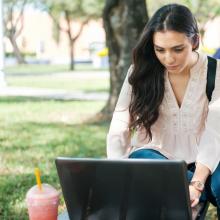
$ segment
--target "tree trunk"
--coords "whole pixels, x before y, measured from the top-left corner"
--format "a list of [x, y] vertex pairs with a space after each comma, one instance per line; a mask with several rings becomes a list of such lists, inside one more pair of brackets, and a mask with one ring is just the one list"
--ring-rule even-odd
[[74, 45], [75, 41], [74, 41], [70, 39], [69, 38], [70, 44], [70, 69], [71, 71], [75, 70], [74, 59]]
[[104, 26], [106, 33], [106, 43], [109, 50], [110, 79], [110, 91], [108, 100], [105, 106], [102, 110], [98, 117], [105, 119], [111, 118], [114, 109], [124, 80], [128, 69], [131, 64], [131, 55], [132, 49], [135, 45], [148, 19], [146, 4], [145, 0], [106, 0], [106, 2], [103, 13]]
[[18, 63], [21, 64], [22, 64], [26, 63], [23, 56], [22, 55], [18, 47], [16, 40], [15, 41], [14, 36], [10, 36], [9, 38], [13, 48], [14, 54]]
[[[70, 50], [70, 70], [75, 70], [74, 59], [74, 46], [77, 39], [78, 39], [82, 32], [85, 25], [88, 23], [89, 19], [90, 18], [88, 18], [82, 22], [80, 28], [78, 32], [74, 37], [72, 33], [71, 19], [70, 15], [70, 11], [66, 10], [63, 12], [65, 13], [65, 17], [67, 24], [68, 28], [65, 32], [67, 33], [69, 39], [70, 47], [69, 46]], [[58, 25], [59, 29], [62, 30], [62, 29], [59, 25], [59, 23]], [[55, 22], [57, 23], [59, 22]]]

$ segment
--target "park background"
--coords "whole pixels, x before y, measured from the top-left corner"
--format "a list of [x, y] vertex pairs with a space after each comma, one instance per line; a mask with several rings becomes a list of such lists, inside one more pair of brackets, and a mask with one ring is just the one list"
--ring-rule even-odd
[[[102, 158], [106, 156], [105, 151], [105, 140], [112, 112], [127, 70], [131, 62], [131, 50], [134, 45], [143, 26], [156, 10], [161, 6], [167, 3], [181, 3], [187, 5], [193, 12], [198, 20], [201, 37], [201, 45], [199, 49], [212, 56], [220, 46], [220, 2], [216, 0], [182, 0], [178, 1], [146, 0], [74, 0], [44, 0], [40, 1], [28, 0], [4, 0], [3, 5], [3, 27], [4, 31], [2, 40], [4, 63], [0, 68], [1, 72], [0, 95], [0, 220], [23, 220], [28, 219], [25, 201], [25, 195], [29, 188], [35, 185], [34, 168], [39, 167], [42, 174], [42, 181], [50, 184], [60, 190], [60, 186], [54, 162], [56, 156], [85, 157]], [[214, 207], [210, 205], [207, 217], [208, 220], [216, 219], [216, 212]], [[65, 210], [63, 197], [58, 212]]]

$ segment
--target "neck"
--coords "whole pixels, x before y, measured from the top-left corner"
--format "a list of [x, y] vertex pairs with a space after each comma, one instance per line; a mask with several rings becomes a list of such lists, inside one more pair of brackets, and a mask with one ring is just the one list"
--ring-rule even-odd
[[197, 64], [197, 63], [199, 59], [199, 53], [195, 51], [192, 53], [192, 61], [190, 65], [189, 64], [190, 69]]

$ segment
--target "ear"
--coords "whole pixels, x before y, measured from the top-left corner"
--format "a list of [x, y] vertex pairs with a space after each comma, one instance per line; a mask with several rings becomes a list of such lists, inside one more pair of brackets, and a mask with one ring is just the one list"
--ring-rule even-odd
[[193, 51], [197, 49], [198, 49], [199, 45], [200, 38], [198, 34], [195, 34], [192, 38], [192, 49]]

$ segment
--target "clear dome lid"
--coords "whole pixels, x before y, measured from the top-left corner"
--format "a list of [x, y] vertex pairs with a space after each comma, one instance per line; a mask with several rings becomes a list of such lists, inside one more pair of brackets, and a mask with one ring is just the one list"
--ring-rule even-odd
[[52, 186], [48, 184], [42, 184], [42, 188], [41, 191], [37, 185], [36, 185], [29, 189], [26, 196], [26, 199], [37, 200], [47, 200], [54, 199], [58, 198], [60, 193]]

